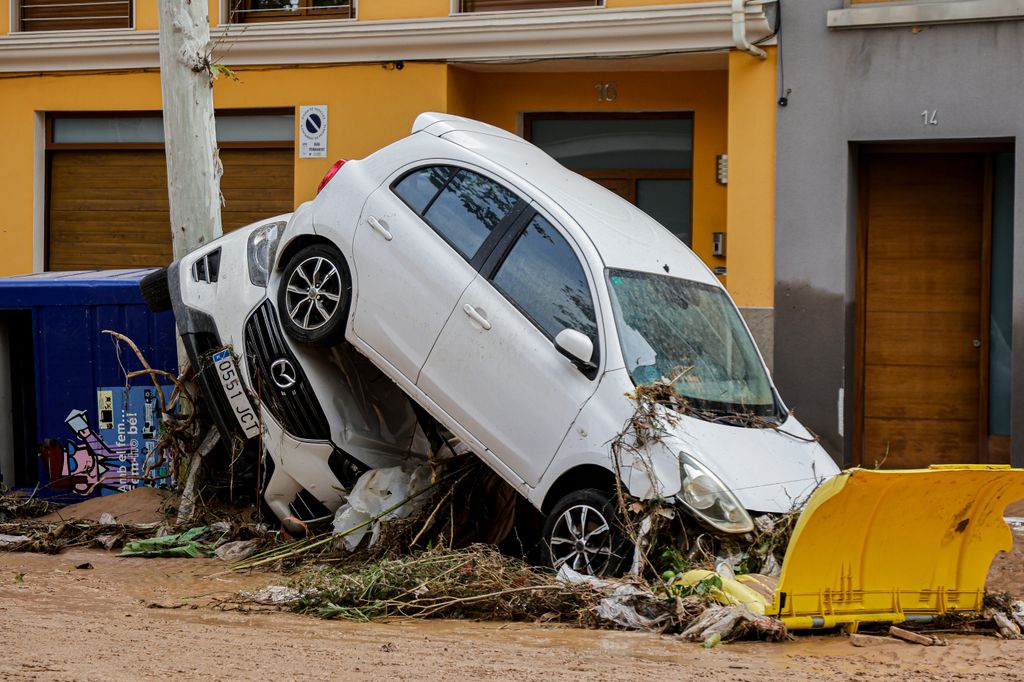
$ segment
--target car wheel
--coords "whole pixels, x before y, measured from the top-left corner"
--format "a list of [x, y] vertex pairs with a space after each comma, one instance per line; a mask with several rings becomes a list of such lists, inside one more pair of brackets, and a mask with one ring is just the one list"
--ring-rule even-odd
[[343, 341], [351, 296], [351, 280], [347, 264], [339, 251], [330, 245], [316, 244], [301, 249], [289, 261], [284, 270], [278, 293], [278, 310], [286, 332], [296, 340], [309, 345], [335, 345]]
[[146, 275], [139, 284], [143, 299], [148, 309], [153, 312], [163, 312], [172, 309], [172, 302], [169, 290], [167, 268], [162, 268]]
[[619, 576], [628, 568], [632, 559], [633, 547], [621, 525], [619, 512], [612, 496], [603, 490], [589, 488], [570, 493], [561, 499], [546, 517], [542, 534], [542, 547], [545, 563], [557, 571], [564, 565], [580, 573], [597, 576]]

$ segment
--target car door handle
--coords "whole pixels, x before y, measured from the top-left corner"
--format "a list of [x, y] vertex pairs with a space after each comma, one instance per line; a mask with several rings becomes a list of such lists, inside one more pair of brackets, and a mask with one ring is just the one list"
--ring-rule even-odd
[[463, 306], [464, 313], [475, 321], [485, 330], [490, 330], [492, 326], [490, 322], [474, 307], [468, 303]]
[[390, 241], [394, 238], [392, 234], [384, 223], [374, 216], [369, 216], [367, 221], [370, 226], [384, 237], [386, 241]]

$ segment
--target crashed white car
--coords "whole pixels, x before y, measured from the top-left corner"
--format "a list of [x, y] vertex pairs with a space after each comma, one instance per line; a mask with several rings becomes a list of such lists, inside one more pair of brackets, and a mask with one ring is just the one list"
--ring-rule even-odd
[[264, 499], [277, 516], [307, 521], [331, 515], [361, 472], [427, 456], [429, 446], [417, 414], [429, 413], [546, 516], [541, 541], [548, 561], [592, 574], [621, 568], [623, 547], [612, 504], [615, 476], [610, 444], [633, 413], [635, 386], [668, 377], [697, 413], [679, 416], [658, 445], [619, 461], [622, 482], [633, 497], [674, 501], [704, 527], [725, 535], [752, 531], [752, 514], [786, 512], [818, 482], [839, 472], [832, 460], [781, 402], [753, 340], [730, 296], [702, 261], [672, 234], [629, 202], [567, 169], [525, 140], [493, 126], [445, 114], [425, 113], [416, 118], [412, 134], [359, 161], [335, 164], [315, 198], [289, 214], [260, 222], [205, 245], [152, 276], [146, 288], [169, 295], [188, 354], [195, 366], [209, 368], [200, 377], [223, 431], [259, 437], [272, 470]]

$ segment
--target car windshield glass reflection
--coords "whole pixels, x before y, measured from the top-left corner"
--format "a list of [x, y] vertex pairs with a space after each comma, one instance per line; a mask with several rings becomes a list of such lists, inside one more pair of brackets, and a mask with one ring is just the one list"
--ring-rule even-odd
[[640, 385], [666, 377], [672, 380], [678, 393], [698, 409], [731, 414], [775, 415], [776, 409], [772, 389], [755, 347], [736, 310], [722, 289], [707, 284], [656, 274], [610, 269], [607, 273], [619, 337], [627, 369], [635, 384]]

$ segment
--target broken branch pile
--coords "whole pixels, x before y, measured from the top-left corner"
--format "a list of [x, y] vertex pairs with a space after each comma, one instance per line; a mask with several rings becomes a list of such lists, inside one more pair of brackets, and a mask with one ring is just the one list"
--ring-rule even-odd
[[46, 500], [32, 496], [27, 496], [11, 492], [4, 488], [0, 487], [0, 523], [5, 523], [13, 520], [26, 519], [32, 519], [49, 513], [59, 506]]
[[0, 550], [55, 554], [69, 548], [97, 546], [108, 549], [134, 538], [151, 537], [156, 533], [158, 524], [108, 524], [89, 521], [69, 521], [58, 523], [48, 523], [23, 521], [16, 523], [8, 523], [0, 524]]

